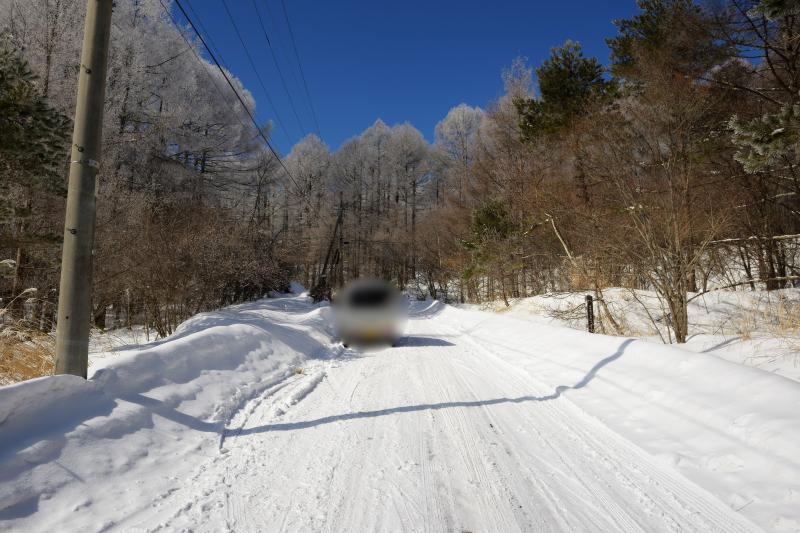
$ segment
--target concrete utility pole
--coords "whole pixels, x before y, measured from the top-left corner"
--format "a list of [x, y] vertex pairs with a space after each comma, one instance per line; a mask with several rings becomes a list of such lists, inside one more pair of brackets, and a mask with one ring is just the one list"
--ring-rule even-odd
[[86, 378], [88, 363], [88, 347], [91, 307], [92, 271], [92, 255], [95, 213], [95, 183], [99, 166], [102, 137], [102, 127], [113, 0], [87, 0], [85, 31], [80, 65], [69, 178], [58, 306], [56, 345], [56, 373], [77, 375]]

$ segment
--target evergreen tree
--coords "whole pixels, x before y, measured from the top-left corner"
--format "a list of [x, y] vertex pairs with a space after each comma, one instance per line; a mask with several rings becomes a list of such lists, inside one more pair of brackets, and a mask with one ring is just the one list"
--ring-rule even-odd
[[[62, 114], [52, 108], [40, 92], [36, 78], [11, 42], [9, 33], [0, 33], [0, 248], [16, 249], [14, 261], [3, 258], [7, 270], [13, 266], [11, 297], [19, 295], [24, 281], [23, 268], [30, 259], [25, 250], [36, 242], [55, 243], [59, 239], [52, 225], [41, 225], [42, 215], [36, 208], [49, 198], [64, 193], [62, 174], [67, 146], [69, 120]], [[17, 298], [12, 314], [20, 315], [22, 300]]]
[[[787, 90], [781, 96], [786, 102], [777, 109], [747, 121], [735, 115], [728, 124], [732, 132], [732, 139], [738, 150], [735, 157], [743, 166], [746, 171], [752, 173], [765, 170], [783, 158], [787, 158], [793, 163], [797, 163], [800, 138], [800, 101], [795, 91], [794, 72], [782, 73], [774, 75], [783, 77], [774, 84]], [[763, 17], [765, 27], [771, 27], [769, 31], [763, 32], [766, 47], [771, 58], [779, 54], [771, 49], [783, 49], [784, 42], [792, 47], [796, 41], [797, 31], [796, 15], [800, 14], [800, 0], [762, 0], [747, 13], [750, 17]], [[792, 80], [788, 83], [783, 81], [784, 78]]]
[[0, 220], [25, 216], [25, 207], [11, 204], [11, 187], [22, 188], [28, 192], [63, 193], [62, 170], [66, 151], [69, 120], [61, 113], [53, 109], [40, 94], [36, 78], [13, 46], [8, 35], [0, 35], [0, 132]]
[[587, 111], [591, 106], [610, 101], [616, 91], [616, 83], [604, 77], [604, 69], [596, 58], [585, 58], [580, 43], [568, 41], [562, 46], [552, 49], [550, 56], [536, 71], [540, 94], [540, 99], [524, 99], [516, 102], [520, 117], [520, 126], [524, 139], [531, 140], [542, 134], [555, 132], [567, 125], [576, 117]]
[[762, 0], [756, 7], [751, 10], [751, 14], [755, 16], [761, 15], [773, 21], [782, 17], [795, 16], [800, 14], [800, 0]]
[[468, 249], [473, 249], [483, 244], [490, 242], [495, 242], [509, 238], [512, 234], [515, 228], [506, 208], [499, 200], [489, 200], [473, 211], [471, 229], [472, 237], [471, 241], [465, 244]]
[[635, 84], [641, 82], [646, 75], [640, 71], [639, 60], [643, 54], [658, 59], [665, 67], [684, 75], [701, 76], [714, 66], [730, 57], [731, 45], [714, 38], [709, 29], [707, 14], [692, 0], [636, 0], [641, 12], [632, 18], [615, 21], [619, 34], [606, 40], [611, 52], [611, 70], [614, 76]]
[[735, 157], [743, 166], [746, 171], [751, 173], [764, 170], [784, 156], [796, 158], [798, 146], [800, 139], [800, 104], [784, 105], [777, 113], [767, 114], [750, 121], [742, 121], [735, 115], [728, 124], [733, 132], [732, 138], [735, 145], [739, 148]]
[[462, 272], [462, 280], [470, 280], [483, 276], [490, 276], [500, 282], [501, 295], [507, 306], [509, 294], [508, 282], [522, 270], [523, 265], [511, 251], [519, 248], [519, 228], [515, 225], [507, 208], [501, 200], [492, 198], [473, 210], [468, 240], [462, 241], [462, 245], [470, 252], [471, 261]]

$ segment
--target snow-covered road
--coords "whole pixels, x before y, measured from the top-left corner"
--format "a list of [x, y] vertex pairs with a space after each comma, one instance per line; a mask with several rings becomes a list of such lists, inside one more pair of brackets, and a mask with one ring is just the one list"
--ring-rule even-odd
[[[102, 518], [75, 521], [74, 514], [91, 513], [101, 501], [102, 484], [82, 487], [87, 504], [79, 503], [65, 522], [90, 529], [195, 531], [757, 531], [761, 528], [792, 531], [797, 515], [800, 465], [781, 439], [797, 436], [797, 423], [775, 436], [765, 435], [758, 424], [775, 423], [784, 414], [772, 412], [762, 423], [755, 400], [750, 406], [736, 405], [733, 396], [717, 407], [727, 387], [737, 387], [736, 377], [751, 384], [759, 378], [786, 388], [777, 392], [800, 397], [795, 383], [704, 356], [663, 349], [628, 339], [593, 336], [431, 303], [415, 305], [407, 336], [399, 347], [362, 353], [329, 343], [292, 370], [271, 378], [251, 398], [238, 404], [223, 428], [153, 407], [171, 421], [159, 431], [167, 434], [174, 425], [191, 426], [184, 433], [166, 436], [182, 441], [198, 431], [207, 435], [194, 451], [127, 472], [128, 479], [145, 479], [134, 496], [116, 497], [116, 508], [99, 511]], [[295, 298], [282, 318], [286, 330], [308, 335], [313, 330], [321, 340], [320, 309], [306, 313]], [[44, 527], [36, 512], [13, 512], [9, 526]], [[278, 319], [280, 304], [239, 311]], [[734, 384], [693, 390], [728, 371]], [[730, 420], [737, 420], [742, 427], [735, 431]]]
[[[569, 401], [494, 354], [495, 350], [459, 331], [456, 325], [428, 313], [417, 314], [402, 347], [364, 354], [346, 353], [332, 361], [311, 363], [301, 375], [254, 400], [233, 422], [223, 443], [223, 453], [198, 469], [186, 485], [171, 496], [159, 521], [170, 527], [246, 531], [504, 531], [749, 531], [753, 528], [721, 502], [572, 406]], [[150, 516], [142, 524], [154, 523]]]

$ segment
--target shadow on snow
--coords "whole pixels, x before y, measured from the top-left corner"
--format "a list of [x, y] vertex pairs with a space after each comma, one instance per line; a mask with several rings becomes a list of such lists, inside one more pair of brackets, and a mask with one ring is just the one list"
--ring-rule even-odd
[[455, 346], [455, 344], [440, 338], [412, 335], [410, 336], [404, 337], [399, 340], [396, 345], [398, 347], [440, 347]]
[[434, 403], [403, 406], [371, 411], [362, 411], [329, 416], [306, 421], [270, 424], [252, 428], [238, 429], [234, 432], [237, 436], [277, 431], [287, 431], [303, 429], [341, 421], [372, 418], [394, 414], [462, 407], [479, 407], [503, 404], [518, 404], [532, 402], [545, 402], [557, 399], [567, 390], [577, 390], [585, 387], [595, 378], [598, 371], [607, 365], [621, 357], [635, 339], [626, 339], [614, 353], [596, 363], [582, 379], [573, 385], [569, 386], [565, 385], [558, 386], [551, 394], [544, 396], [524, 396], [512, 398], [505, 397], [485, 400], [463, 401]]

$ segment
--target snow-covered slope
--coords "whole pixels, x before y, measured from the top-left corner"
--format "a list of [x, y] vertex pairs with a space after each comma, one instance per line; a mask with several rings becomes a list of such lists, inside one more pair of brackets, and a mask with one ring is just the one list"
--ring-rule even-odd
[[[694, 295], [688, 306], [689, 318], [689, 336], [687, 343], [677, 347], [695, 352], [712, 354], [727, 360], [760, 368], [800, 381], [800, 289], [784, 289], [772, 291], [718, 291], [699, 296]], [[666, 325], [667, 305], [652, 291], [611, 288], [602, 292], [607, 304], [625, 334], [659, 343], [667, 343], [671, 341]], [[501, 301], [478, 305], [463, 305], [467, 309], [478, 309], [508, 314], [541, 324], [561, 325], [584, 331], [586, 327], [584, 293], [554, 293], [525, 298], [511, 299], [507, 308]]]
[[343, 349], [326, 335], [324, 312], [301, 296], [266, 300], [192, 318], [173, 337], [101, 362], [88, 382], [69, 377], [45, 378], [0, 389], [0, 528], [26, 530], [378, 531], [786, 531], [800, 529], [799, 383], [712, 357], [640, 341], [589, 334], [501, 315], [456, 309], [436, 303], [415, 304], [407, 336], [399, 348], [363, 353]]

